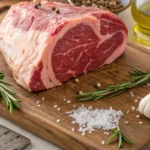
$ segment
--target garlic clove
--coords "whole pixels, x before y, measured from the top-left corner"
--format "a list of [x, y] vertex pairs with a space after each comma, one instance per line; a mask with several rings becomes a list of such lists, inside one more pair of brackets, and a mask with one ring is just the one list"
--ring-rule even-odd
[[144, 115], [148, 118], [150, 118], [150, 98], [144, 110]]
[[147, 104], [150, 100], [150, 94], [147, 95], [143, 98], [142, 99], [139, 104], [139, 112], [142, 114], [144, 114], [144, 111]]

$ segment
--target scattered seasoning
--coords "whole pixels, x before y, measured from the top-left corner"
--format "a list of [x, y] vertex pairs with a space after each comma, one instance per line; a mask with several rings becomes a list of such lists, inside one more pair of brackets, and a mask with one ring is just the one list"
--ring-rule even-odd
[[72, 124], [75, 124], [75, 121], [72, 121]]
[[147, 86], [150, 86], [150, 83], [147, 83]]
[[57, 9], [54, 7], [52, 7], [52, 10], [55, 11]]
[[91, 132], [93, 131], [88, 131], [89, 134], [93, 133]]
[[55, 105], [54, 104], [54, 108], [57, 108], [59, 106]]
[[58, 111], [60, 111], [60, 108], [57, 108]]
[[140, 125], [144, 123], [143, 122], [139, 122]]
[[69, 100], [67, 100], [67, 103], [71, 103], [71, 101]]
[[137, 95], [137, 99], [141, 100], [142, 98], [138, 96]]
[[82, 95], [84, 93], [81, 91], [79, 91], [79, 95]]
[[60, 119], [57, 119], [56, 122], [59, 123], [60, 121]]
[[76, 107], [76, 105], [73, 105], [73, 107]]
[[44, 96], [42, 99], [43, 100], [45, 100]]
[[74, 81], [77, 83], [79, 82], [79, 79], [77, 78], [76, 77]]
[[56, 12], [58, 15], [60, 12], [60, 10], [57, 9]]
[[126, 122], [124, 123], [128, 125], [130, 123], [128, 121], [124, 121]]
[[66, 101], [65, 97], [64, 100], [65, 101]]
[[41, 6], [41, 3], [39, 1], [38, 6]]
[[136, 118], [140, 118], [140, 115], [136, 115]]
[[41, 102], [39, 101], [35, 102], [38, 104]]
[[37, 9], [38, 9], [39, 5], [38, 7], [38, 4], [34, 4], [34, 8]]
[[139, 102], [138, 101], [138, 99], [135, 99], [135, 103]]
[[64, 112], [67, 114], [69, 114], [69, 112]]
[[135, 106], [133, 106], [131, 107], [132, 111], [135, 111], [136, 110]]
[[108, 109], [101, 109], [95, 108], [97, 109], [92, 109], [83, 105], [82, 106], [75, 110], [70, 111], [70, 115], [68, 115], [76, 120], [71, 122], [73, 123], [77, 123], [79, 126], [78, 131], [84, 134], [86, 132], [92, 131], [91, 132], [98, 130], [97, 129], [107, 130], [112, 129], [118, 127], [121, 116], [123, 116], [123, 115], [122, 111], [117, 111], [112, 109], [112, 107], [111, 107]]
[[78, 6], [81, 6], [92, 7], [90, 6], [98, 8], [105, 10], [109, 10], [113, 11], [113, 10], [122, 8], [123, 6], [123, 5], [120, 0], [74, 0], [70, 1], [75, 5]]
[[91, 110], [92, 108], [92, 106], [89, 106], [88, 109]]
[[34, 8], [37, 9], [41, 6], [41, 5], [40, 1], [39, 3], [34, 4]]
[[85, 132], [82, 132], [82, 135], [85, 136]]
[[131, 91], [130, 93], [131, 97], [134, 97], [134, 93]]
[[75, 130], [74, 128], [71, 129], [73, 133]]
[[101, 83], [96, 83], [96, 87], [99, 88], [101, 87]]
[[130, 112], [130, 110], [127, 110], [127, 114], [131, 113]]
[[109, 135], [109, 132], [104, 132], [105, 135]]
[[105, 143], [105, 141], [103, 139], [101, 143], [103, 146]]
[[40, 107], [42, 105], [39, 104], [36, 106]]

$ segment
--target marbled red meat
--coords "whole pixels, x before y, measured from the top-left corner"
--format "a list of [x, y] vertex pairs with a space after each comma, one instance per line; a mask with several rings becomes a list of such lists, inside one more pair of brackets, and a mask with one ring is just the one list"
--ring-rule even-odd
[[[73, 7], [67, 4], [56, 3], [56, 2], [41, 1], [42, 6], [37, 9], [33, 8], [36, 2], [21, 2], [11, 7], [11, 8], [3, 20], [0, 29], [0, 48], [5, 58], [7, 63], [12, 71], [14, 77], [18, 84], [19, 84], [30, 91], [37, 91], [51, 88], [57, 86], [71, 78], [87, 72], [92, 71], [104, 65], [112, 62], [117, 58], [125, 51], [127, 43], [127, 29], [126, 27], [119, 17], [107, 11], [96, 9], [98, 8]], [[60, 10], [59, 14], [52, 10], [52, 6]]]

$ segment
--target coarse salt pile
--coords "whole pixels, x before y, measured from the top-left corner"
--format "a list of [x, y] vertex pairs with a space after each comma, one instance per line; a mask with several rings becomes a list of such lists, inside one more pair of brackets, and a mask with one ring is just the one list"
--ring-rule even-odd
[[122, 111], [118, 110], [120, 111], [113, 110], [111, 106], [109, 109], [92, 109], [92, 106], [89, 106], [88, 108], [83, 105], [82, 106], [75, 110], [70, 111], [69, 116], [73, 118], [74, 118], [75, 123], [78, 123], [80, 127], [79, 127], [78, 131], [84, 133], [87, 131], [96, 131], [98, 129], [107, 130], [117, 128], [119, 124], [119, 119], [120, 121], [121, 116], [124, 116], [123, 115]]

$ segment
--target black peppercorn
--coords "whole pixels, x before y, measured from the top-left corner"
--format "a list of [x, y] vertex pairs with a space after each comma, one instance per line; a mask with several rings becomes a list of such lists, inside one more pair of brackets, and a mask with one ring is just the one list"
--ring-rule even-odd
[[52, 10], [55, 11], [57, 9], [54, 7], [52, 7]]
[[37, 4], [35, 4], [34, 7], [36, 9], [38, 9], [39, 5]]
[[56, 13], [59, 14], [60, 12], [60, 10], [56, 10]]
[[38, 6], [41, 6], [41, 3], [39, 1]]

